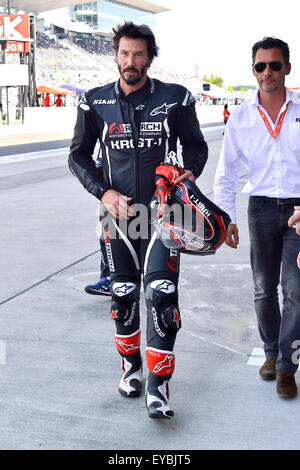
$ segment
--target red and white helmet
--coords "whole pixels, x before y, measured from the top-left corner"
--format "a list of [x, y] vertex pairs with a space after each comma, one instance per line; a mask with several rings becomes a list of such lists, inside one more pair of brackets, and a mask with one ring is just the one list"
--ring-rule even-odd
[[218, 248], [225, 242], [227, 228], [231, 220], [228, 214], [217, 206], [205, 196], [194, 183], [186, 179], [175, 186], [168, 198], [168, 209], [161, 216], [161, 211], [158, 210], [154, 220], [154, 224], [160, 238], [166, 247], [171, 249], [176, 249], [184, 253], [201, 255], [214, 254]]

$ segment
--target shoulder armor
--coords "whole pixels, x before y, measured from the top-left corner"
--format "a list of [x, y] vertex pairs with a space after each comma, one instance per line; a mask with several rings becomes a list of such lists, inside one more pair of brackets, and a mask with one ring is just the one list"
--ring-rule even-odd
[[78, 107], [82, 109], [84, 111], [90, 111], [90, 107], [87, 101], [87, 99], [86, 94], [83, 94], [80, 99], [79, 102]]

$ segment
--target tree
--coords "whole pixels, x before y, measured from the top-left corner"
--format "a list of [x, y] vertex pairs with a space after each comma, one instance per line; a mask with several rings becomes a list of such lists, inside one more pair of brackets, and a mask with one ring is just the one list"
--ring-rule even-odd
[[222, 77], [220, 76], [215, 75], [211, 74], [209, 78], [208, 75], [204, 75], [202, 79], [203, 81], [216, 85], [220, 87], [222, 87], [223, 81], [224, 81]]

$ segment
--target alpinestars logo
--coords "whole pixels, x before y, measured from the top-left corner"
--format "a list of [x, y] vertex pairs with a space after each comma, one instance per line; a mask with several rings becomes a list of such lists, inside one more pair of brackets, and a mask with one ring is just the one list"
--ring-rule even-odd
[[161, 291], [167, 293], [171, 293], [175, 291], [175, 286], [171, 281], [167, 280], [156, 280], [158, 281], [153, 281], [150, 285], [151, 288], [157, 290], [157, 291]]
[[83, 94], [79, 102], [79, 107], [85, 111], [89, 111], [90, 109], [90, 107], [87, 102], [85, 94], [84, 96]]
[[128, 353], [130, 351], [134, 351], [140, 348], [133, 343], [127, 344], [127, 343], [122, 341], [118, 338], [115, 338], [116, 343], [118, 344], [120, 348], [124, 350], [125, 353]]
[[146, 105], [145, 105], [142, 104], [138, 106], [134, 109], [137, 110], [143, 110], [144, 109]]
[[173, 369], [173, 367], [174, 355], [166, 355], [162, 362], [157, 363], [153, 370], [153, 372], [157, 374], [162, 370], [166, 368], [170, 368]]
[[124, 296], [128, 294], [134, 290], [136, 286], [134, 283], [122, 283], [116, 282], [118, 283], [114, 283], [113, 288], [113, 293], [120, 297]]
[[169, 104], [164, 103], [164, 104], [159, 107], [156, 108], [152, 110], [150, 114], [151, 116], [155, 116], [159, 114], [166, 114], [167, 116], [168, 112], [169, 108], [170, 108], [176, 105], [177, 103], [176, 101], [175, 103]]

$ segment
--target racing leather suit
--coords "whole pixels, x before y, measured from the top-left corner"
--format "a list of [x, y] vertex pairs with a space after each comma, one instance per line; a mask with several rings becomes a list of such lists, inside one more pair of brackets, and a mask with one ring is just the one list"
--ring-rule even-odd
[[[177, 154], [177, 142], [179, 137], [182, 148], [183, 168], [191, 170], [196, 178], [200, 175], [206, 162], [208, 151], [196, 116], [194, 99], [189, 91], [181, 85], [163, 83], [159, 80], [147, 78], [146, 85], [125, 97], [118, 82], [90, 90], [82, 98], [79, 103], [77, 120], [70, 149], [69, 164], [71, 171], [88, 191], [100, 200], [107, 189], [111, 188], [126, 196], [133, 198], [132, 202], [148, 205], [155, 191], [155, 169], [172, 153]], [[147, 364], [151, 373], [171, 377], [174, 367], [174, 357], [172, 353], [177, 332], [181, 326], [177, 289], [179, 269], [179, 253], [175, 250], [170, 250], [165, 247], [155, 232], [147, 238], [133, 239], [122, 230], [120, 221], [111, 217], [117, 236], [112, 237], [109, 228], [104, 227], [106, 245], [111, 275], [112, 302], [111, 317], [115, 320], [116, 330], [116, 346], [121, 356], [130, 362], [132, 367], [139, 367], [141, 361], [139, 349], [140, 335], [139, 301], [141, 276], [144, 276], [144, 289], [147, 308]], [[99, 156], [102, 160], [103, 170], [96, 167], [92, 157], [97, 138], [100, 142]]]

